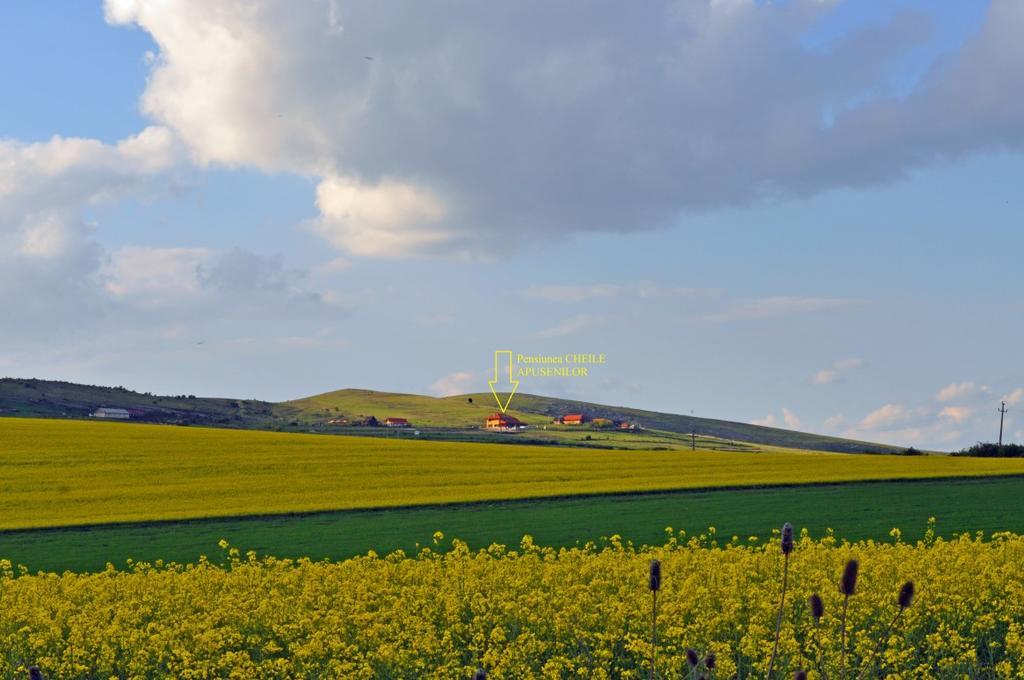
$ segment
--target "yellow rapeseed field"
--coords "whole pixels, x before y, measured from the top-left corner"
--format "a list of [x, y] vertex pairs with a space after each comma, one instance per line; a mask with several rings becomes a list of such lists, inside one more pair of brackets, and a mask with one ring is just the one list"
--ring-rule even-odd
[[882, 479], [1024, 474], [1024, 459], [875, 456], [784, 451], [757, 453], [650, 451], [602, 451], [536, 446], [433, 442], [91, 422], [0, 418], [0, 529], [363, 508], [600, 493]]
[[[536, 547], [528, 537], [512, 548], [496, 546], [473, 553], [455, 540], [453, 551], [424, 550], [418, 555], [367, 556], [336, 563], [240, 556], [235, 550], [192, 566], [136, 564], [130, 571], [19, 575], [0, 562], [0, 678], [23, 678], [29, 664], [37, 664], [49, 678], [469, 678], [480, 665], [494, 678], [647, 678], [651, 651], [651, 598], [646, 571], [652, 557], [662, 560], [656, 663], [659, 678], [688, 678], [686, 648], [717, 655], [716, 677], [764, 677], [774, 632], [782, 560], [777, 541], [760, 547], [738, 538], [717, 540], [713, 533], [687, 539], [670, 531], [663, 547], [635, 549], [613, 537], [603, 545], [557, 550]], [[819, 648], [830, 677], [840, 678], [839, 575], [848, 558], [860, 559], [860, 578], [849, 606], [849, 677], [932, 678], [1023, 677], [1024, 661], [1024, 537], [1005, 535], [938, 540], [930, 534], [918, 544], [903, 544], [895, 533], [892, 542], [840, 544], [833, 539], [798, 539], [792, 558], [775, 678], [791, 677], [795, 668], [817, 669]], [[916, 581], [917, 599], [885, 636], [897, 610], [896, 591], [908, 578]], [[826, 610], [817, 641], [806, 603], [812, 592], [821, 592]]]

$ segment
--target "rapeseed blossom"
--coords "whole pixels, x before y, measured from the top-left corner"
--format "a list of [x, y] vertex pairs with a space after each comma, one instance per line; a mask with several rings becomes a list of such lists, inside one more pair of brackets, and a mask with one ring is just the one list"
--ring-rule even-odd
[[[694, 538], [670, 530], [663, 546], [637, 547], [619, 537], [571, 548], [545, 549], [526, 536], [518, 547], [496, 545], [474, 552], [458, 539], [411, 554], [368, 555], [339, 562], [264, 558], [226, 546], [222, 558], [187, 565], [138, 563], [89, 574], [31, 574], [0, 561], [0, 678], [26, 678], [29, 665], [37, 664], [48, 678], [471, 678], [481, 668], [489, 678], [647, 678], [652, 657], [660, 678], [686, 677], [692, 658], [711, 659], [715, 677], [764, 677], [773, 648], [782, 565], [778, 544], [720, 543], [710, 534]], [[1008, 534], [941, 539], [932, 535], [918, 543], [798, 538], [789, 563], [789, 597], [782, 612], [775, 677], [792, 677], [796, 669], [838, 668], [841, 645], [839, 577], [850, 559], [859, 563], [856, 593], [848, 602], [846, 665], [859, 670], [867, 658], [882, 677], [901, 678], [1022, 677], [1024, 669], [1024, 537]], [[650, 561], [659, 560], [656, 654], [652, 651]], [[912, 599], [893, 629], [893, 615]]]

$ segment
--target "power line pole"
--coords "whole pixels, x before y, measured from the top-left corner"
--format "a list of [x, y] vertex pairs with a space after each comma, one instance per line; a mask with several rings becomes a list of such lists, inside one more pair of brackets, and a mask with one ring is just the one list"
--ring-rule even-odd
[[1000, 420], [999, 437], [998, 444], [1001, 448], [1003, 437], [1003, 431], [1004, 417], [1008, 410], [1006, 406], [1005, 400], [1001, 402], [1001, 407], [997, 409], [1000, 414]]

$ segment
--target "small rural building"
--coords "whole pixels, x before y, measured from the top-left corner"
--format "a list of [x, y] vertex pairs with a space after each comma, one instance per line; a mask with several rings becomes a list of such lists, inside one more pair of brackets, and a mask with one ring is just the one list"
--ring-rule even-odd
[[343, 426], [349, 424], [349, 420], [346, 418], [333, 418], [329, 420], [325, 424], [335, 426]]
[[618, 424], [619, 429], [628, 430], [634, 430], [638, 429], [638, 424], [627, 421], [623, 421]]
[[408, 427], [411, 425], [407, 419], [398, 417], [387, 417], [384, 423], [386, 427]]
[[130, 419], [131, 415], [127, 409], [119, 408], [102, 407], [95, 410], [91, 415], [96, 418], [119, 419]]
[[485, 429], [508, 431], [517, 430], [525, 425], [520, 420], [512, 416], [502, 413], [495, 412], [486, 417], [485, 424]]
[[586, 417], [583, 414], [577, 413], [575, 414], [568, 414], [560, 418], [559, 422], [564, 425], [581, 425], [587, 421]]

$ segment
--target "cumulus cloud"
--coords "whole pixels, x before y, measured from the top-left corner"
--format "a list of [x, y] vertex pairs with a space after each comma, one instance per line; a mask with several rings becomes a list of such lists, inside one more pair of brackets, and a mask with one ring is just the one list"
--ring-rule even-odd
[[440, 378], [431, 384], [428, 389], [430, 394], [442, 397], [453, 396], [470, 392], [479, 387], [483, 380], [480, 376], [469, 371], [457, 371], [444, 376]]
[[0, 140], [0, 252], [37, 258], [57, 258], [68, 255], [81, 246], [89, 229], [79, 217], [83, 208], [116, 198], [140, 187], [148, 177], [171, 167], [177, 158], [177, 146], [170, 131], [162, 127], [149, 127], [137, 135], [125, 139], [116, 144], [105, 144], [95, 139], [54, 137], [44, 142], [26, 143], [14, 140]]
[[428, 190], [407, 183], [384, 180], [373, 185], [367, 185], [351, 178], [331, 177], [320, 182], [317, 188], [317, 206], [322, 216], [311, 224], [312, 230], [340, 249], [364, 256], [399, 257], [431, 252], [443, 246], [450, 252], [457, 236], [440, 223], [448, 212], [444, 201]]
[[903, 422], [909, 419], [911, 415], [910, 411], [904, 406], [900, 404], [888, 403], [871, 412], [862, 419], [859, 424], [860, 428], [867, 430], [874, 430], [891, 426], [897, 423]]
[[[893, 402], [872, 411], [841, 433], [843, 437], [942, 449], [972, 441], [994, 441], [997, 435], [998, 415], [995, 410], [998, 404], [990, 387], [975, 381], [964, 381], [947, 385], [934, 394], [921, 399], [919, 404], [910, 406]], [[1024, 388], [1016, 388], [1002, 398], [1007, 402], [1024, 400]], [[829, 419], [826, 423], [826, 428], [834, 431], [843, 423]]]
[[952, 383], [940, 389], [936, 395], [936, 399], [941, 402], [945, 402], [968, 397], [975, 395], [980, 390], [986, 390], [985, 386], [979, 387], [975, 382], [963, 382], [959, 383]]
[[838, 379], [846, 372], [861, 366], [864, 364], [864, 359], [854, 357], [837, 360], [828, 368], [820, 370], [812, 376], [812, 383], [816, 385], [824, 385], [834, 382]]
[[118, 298], [132, 298], [143, 304], [156, 304], [169, 298], [176, 299], [198, 293], [200, 286], [199, 274], [203, 265], [211, 260], [214, 252], [205, 248], [173, 248], [125, 247], [112, 252], [104, 273], [106, 290]]
[[1003, 397], [1002, 401], [1009, 405], [1015, 405], [1024, 400], [1024, 387], [1014, 390]]
[[0, 287], [6, 292], [0, 303], [0, 314], [18, 320], [18, 336], [25, 338], [53, 332], [55, 328], [103, 314], [106, 303], [101, 273], [106, 255], [93, 238], [93, 226], [83, 219], [83, 210], [134, 193], [160, 190], [154, 180], [176, 164], [180, 151], [171, 132], [165, 127], [150, 127], [113, 145], [93, 139], [56, 137], [41, 142], [27, 143], [14, 140], [0, 140]]
[[964, 422], [970, 418], [973, 413], [973, 409], [962, 406], [946, 406], [939, 413], [939, 418], [947, 418], [952, 421], [959, 423]]
[[[784, 406], [781, 410], [781, 424], [790, 429], [799, 429], [801, 426], [801, 420], [791, 411]], [[780, 420], [773, 414], [769, 414], [762, 418], [751, 420], [750, 424], [768, 427], [780, 427]]]
[[825, 420], [823, 425], [826, 432], [836, 432], [846, 421], [845, 414], [836, 414], [829, 417]]
[[142, 26], [159, 46], [141, 103], [144, 113], [181, 135], [196, 162], [296, 172], [317, 179], [320, 215], [311, 228], [337, 248], [372, 257], [480, 252], [499, 234], [536, 235], [651, 229], [669, 224], [688, 211], [747, 204], [764, 197], [812, 195], [829, 189], [882, 183], [941, 158], [1024, 146], [1024, 100], [1009, 95], [1024, 74], [1024, 48], [1018, 38], [1024, 19], [1024, 5], [1014, 0], [993, 0], [981, 31], [933, 66], [909, 93], [889, 88], [892, 66], [929, 39], [930, 25], [922, 14], [905, 10], [883, 25], [867, 25], [812, 49], [805, 38], [837, 4], [818, 0], [709, 2], [479, 4], [461, 1], [439, 6], [406, 0], [386, 9], [375, 3], [203, 0], [106, 0], [108, 22]]
[[801, 425], [800, 419], [787, 408], [782, 408], [783, 417], [783, 421], [788, 428], [793, 429], [798, 429]]

